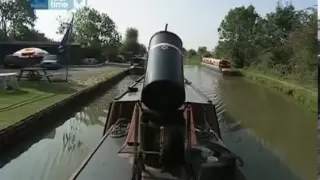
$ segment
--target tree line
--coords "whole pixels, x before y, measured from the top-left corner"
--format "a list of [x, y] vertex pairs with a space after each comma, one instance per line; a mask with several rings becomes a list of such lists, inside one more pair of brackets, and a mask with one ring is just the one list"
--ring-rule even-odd
[[26, 0], [11, 0], [7, 1], [1, 1], [0, 4], [0, 40], [3, 41], [13, 40], [24, 41], [52, 41], [43, 34], [38, 31], [34, 28], [37, 17], [34, 10], [31, 8], [30, 3]]
[[[124, 59], [129, 58], [135, 55], [144, 55], [147, 51], [145, 46], [138, 41], [139, 34], [137, 28], [128, 28], [123, 39], [121, 35], [117, 30], [115, 22], [105, 13], [100, 13], [95, 9], [87, 7], [82, 7], [84, 8], [77, 9], [74, 15], [73, 33], [71, 38], [71, 42], [80, 43], [83, 48], [84, 46], [85, 56], [95, 58], [101, 61], [108, 60], [116, 60], [120, 53]], [[38, 41], [55, 42], [45, 36], [45, 34], [40, 32], [35, 29], [35, 21], [38, 19], [34, 9], [32, 9], [28, 0], [0, 1], [0, 41]], [[57, 33], [61, 35], [65, 33], [68, 23], [70, 23], [70, 19], [59, 17], [58, 20], [60, 24]]]
[[[252, 5], [246, 7], [242, 6], [231, 9], [222, 21], [218, 29], [219, 37], [218, 44], [211, 53], [211, 57], [230, 60], [234, 67], [239, 68], [249, 68], [281, 78], [297, 82], [297, 83], [311, 87], [317, 87], [318, 70], [317, 61], [317, 32], [318, 26], [317, 13], [317, 9], [314, 7], [298, 10], [290, 3], [282, 3], [278, 2], [274, 12], [267, 13], [265, 16], [259, 15], [254, 6]], [[189, 54], [195, 56], [197, 55], [195, 50], [188, 50]]]
[[[139, 42], [139, 34], [137, 29], [130, 27], [126, 30], [125, 36], [123, 39], [121, 34], [117, 31], [117, 27], [115, 22], [105, 13], [101, 13], [93, 8], [88, 7], [84, 7], [76, 10], [74, 14], [74, 21], [72, 37], [72, 41], [76, 42], [81, 44], [81, 46], [86, 48], [92, 56], [100, 56], [94, 58], [101, 59], [106, 59], [112, 61], [117, 60], [119, 53], [125, 59], [129, 58], [136, 55], [144, 55], [147, 51], [145, 46]], [[60, 22], [60, 26], [58, 30], [58, 34], [63, 34], [69, 23], [71, 19], [64, 19], [59, 16], [58, 21]]]
[[[199, 63], [202, 56], [207, 57], [212, 57], [230, 60], [234, 67], [239, 68], [251, 68], [259, 71], [276, 75], [277, 77], [286, 78], [304, 84], [317, 86], [317, 11], [315, 7], [311, 7], [306, 9], [298, 10], [290, 3], [278, 3], [274, 11], [263, 16], [257, 13], [254, 5], [237, 7], [230, 10], [222, 21], [218, 29], [219, 37], [218, 43], [214, 50], [208, 50], [207, 47], [201, 46], [197, 50], [191, 49], [187, 50], [183, 49], [186, 59], [194, 59]], [[88, 50], [88, 56], [99, 56], [98, 59], [116, 60], [119, 54], [126, 58], [136, 55], [141, 55], [145, 54], [147, 50], [145, 46], [138, 41], [139, 34], [137, 28], [128, 28], [123, 38], [117, 29], [116, 23], [105, 13], [101, 13], [94, 9], [89, 7], [84, 7], [76, 10], [74, 14], [74, 21], [72, 41], [79, 43]], [[0, 39], [5, 40], [22, 40], [45, 41], [52, 41], [43, 34], [34, 29], [34, 24], [37, 18], [36, 14], [29, 4], [27, 0], [16, 0], [14, 1], [2, 1], [0, 4]], [[64, 34], [70, 19], [59, 18], [60, 25], [58, 29], [58, 34]]]

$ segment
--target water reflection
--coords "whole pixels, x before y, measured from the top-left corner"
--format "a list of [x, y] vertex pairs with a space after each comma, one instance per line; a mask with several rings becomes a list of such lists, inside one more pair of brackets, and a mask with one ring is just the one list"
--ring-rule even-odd
[[68, 127], [68, 131], [64, 132], [63, 135], [63, 150], [67, 149], [68, 151], [72, 151], [76, 148], [78, 148], [78, 150], [83, 143], [80, 139], [76, 140], [77, 136], [76, 136], [80, 129], [79, 124], [76, 119], [77, 118], [70, 118], [68, 122], [67, 121]]

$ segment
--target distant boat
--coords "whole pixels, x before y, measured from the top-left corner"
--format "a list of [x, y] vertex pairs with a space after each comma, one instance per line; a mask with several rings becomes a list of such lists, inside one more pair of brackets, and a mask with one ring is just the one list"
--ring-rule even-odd
[[226, 60], [217, 59], [213, 58], [209, 58], [203, 57], [202, 60], [201, 64], [204, 66], [216, 71], [224, 75], [238, 75], [239, 71], [239, 70], [232, 68], [231, 65], [230, 61]]
[[130, 62], [130, 70], [131, 68], [130, 72], [133, 74], [141, 74], [145, 73], [147, 59], [143, 57], [133, 57]]

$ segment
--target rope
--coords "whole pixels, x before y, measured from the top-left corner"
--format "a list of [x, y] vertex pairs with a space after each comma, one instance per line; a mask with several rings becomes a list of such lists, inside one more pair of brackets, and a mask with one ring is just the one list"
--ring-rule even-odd
[[128, 133], [130, 123], [128, 123], [128, 120], [124, 118], [119, 118], [111, 128], [110, 132], [110, 136], [113, 138], [120, 138], [126, 136]]

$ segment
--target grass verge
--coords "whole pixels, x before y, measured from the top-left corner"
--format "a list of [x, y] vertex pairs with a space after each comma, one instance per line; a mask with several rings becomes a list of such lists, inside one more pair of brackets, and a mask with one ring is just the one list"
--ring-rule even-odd
[[280, 78], [272, 77], [265, 75], [259, 73], [248, 69], [242, 69], [241, 72], [244, 77], [255, 82], [257, 82], [265, 85], [268, 87], [270, 87], [282, 92], [292, 98], [293, 98], [302, 104], [312, 112], [316, 113], [318, 110], [318, 93], [316, 90], [312, 89], [308, 89], [303, 87], [296, 84], [290, 83], [286, 81], [281, 80]]
[[23, 81], [19, 82], [20, 86], [20, 90], [15, 92], [10, 92], [0, 91], [0, 130], [5, 128], [18, 122], [25, 118], [50, 106], [70, 96], [74, 93], [82, 90], [87, 87], [91, 86], [100, 82], [108, 79], [118, 74], [124, 70], [117, 69], [110, 71], [104, 72], [86, 77], [82, 77], [81, 79], [73, 80], [67, 83], [59, 82], [49, 83], [44, 81], [39, 83]]
[[201, 57], [199, 56], [193, 56], [189, 57], [184, 57], [184, 64], [187, 65], [200, 65], [201, 63]]

